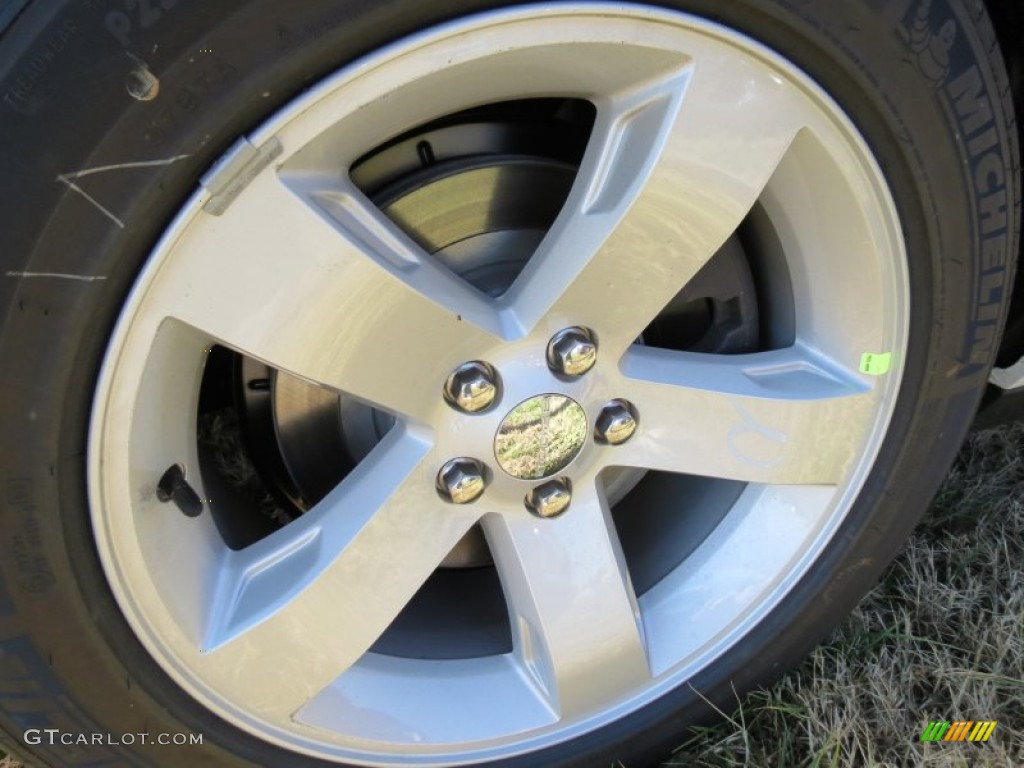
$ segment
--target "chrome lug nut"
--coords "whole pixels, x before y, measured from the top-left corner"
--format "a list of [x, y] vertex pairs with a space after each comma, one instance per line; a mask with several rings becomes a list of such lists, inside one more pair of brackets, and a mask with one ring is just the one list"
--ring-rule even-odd
[[437, 488], [442, 497], [451, 503], [462, 504], [473, 502], [481, 496], [486, 486], [485, 468], [481, 462], [475, 459], [462, 457], [454, 459], [448, 462], [441, 468], [437, 478]]
[[564, 478], [549, 481], [535, 488], [526, 496], [525, 503], [530, 512], [541, 518], [553, 518], [559, 516], [567, 510], [571, 501], [571, 484], [569, 480]]
[[444, 398], [452, 407], [467, 413], [478, 413], [487, 409], [494, 403], [498, 395], [498, 374], [491, 365], [480, 361], [472, 361], [459, 366], [447, 379], [444, 386]]
[[576, 377], [586, 373], [596, 364], [597, 354], [597, 344], [591, 331], [581, 327], [569, 327], [555, 334], [549, 342], [547, 350], [547, 361], [550, 369], [555, 373], [563, 376]]
[[619, 445], [630, 439], [636, 431], [637, 425], [637, 418], [634, 407], [627, 400], [615, 399], [606, 404], [598, 416], [595, 423], [595, 436], [599, 441], [613, 445]]

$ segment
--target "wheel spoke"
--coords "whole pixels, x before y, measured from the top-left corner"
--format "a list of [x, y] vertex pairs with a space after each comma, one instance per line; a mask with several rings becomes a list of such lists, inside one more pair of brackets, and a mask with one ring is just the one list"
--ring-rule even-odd
[[528, 516], [484, 517], [484, 525], [509, 603], [517, 657], [562, 718], [582, 713], [650, 681], [642, 626], [636, 600], [606, 500], [600, 490], [580, 488], [570, 509], [559, 518], [542, 520]]
[[432, 487], [426, 441], [397, 427], [336, 489], [304, 517], [249, 548], [229, 553], [211, 608], [202, 656], [208, 660], [209, 673], [221, 684], [239, 690], [265, 715], [286, 719], [356, 662], [383, 632], [480, 514], [443, 504]]
[[811, 120], [804, 102], [795, 88], [774, 77], [751, 57], [707, 53], [697, 57], [690, 67], [665, 78], [598, 103], [598, 119], [575, 186], [562, 213], [508, 298], [521, 322], [529, 328], [546, 313], [549, 327], [580, 323], [598, 329], [604, 349], [617, 355], [623, 351], [729, 238], [755, 203], [798, 132]]
[[640, 416], [640, 427], [630, 442], [616, 448], [615, 463], [627, 466], [769, 484], [838, 484], [863, 452], [862, 437], [871, 429], [878, 406], [878, 395], [857, 375], [798, 346], [784, 351], [741, 356], [707, 356], [640, 347], [633, 347], [622, 362], [632, 400]]
[[[283, 180], [276, 174], [260, 176], [219, 218], [199, 213], [202, 218], [178, 244], [180, 256], [162, 269], [159, 293], [153, 297], [166, 313], [205, 332], [226, 345], [296, 375], [354, 395], [387, 410], [424, 421], [438, 401], [440, 384], [454, 364], [474, 357], [501, 334], [500, 317], [485, 298], [425, 256], [355, 189], [340, 182], [302, 176]], [[415, 370], [417, 386], [410, 385]]]

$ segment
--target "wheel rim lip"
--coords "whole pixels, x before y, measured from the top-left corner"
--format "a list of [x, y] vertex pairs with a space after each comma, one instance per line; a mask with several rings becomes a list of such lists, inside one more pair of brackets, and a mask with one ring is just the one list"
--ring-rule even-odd
[[[160, 629], [168, 627], [167, 618], [153, 623], [153, 613], [140, 605], [140, 595], [130, 586], [132, 578], [149, 577], [118, 550], [115, 520], [107, 517], [106, 488], [113, 482], [105, 477], [104, 438], [106, 420], [112, 409], [125, 404], [111, 399], [126, 336], [165, 255], [202, 207], [204, 191], [195, 192], [165, 233], [128, 298], [105, 357], [91, 419], [88, 463], [90, 504], [99, 552], [110, 586], [135, 633], [164, 670], [193, 697], [236, 726], [283, 747], [323, 757], [353, 760], [370, 766], [397, 759], [413, 764], [447, 765], [510, 756], [578, 736], [618, 718], [659, 697], [727, 651], [769, 612], [807, 571], [841, 523], [870, 471], [888, 428], [902, 376], [902, 361], [906, 349], [909, 302], [904, 245], [898, 234], [898, 215], [882, 173], [864, 141], [840, 108], [804, 74], [769, 49], [726, 28], [687, 15], [650, 8], [588, 3], [548, 8], [527, 8], [483, 14], [438, 27], [390, 46], [343, 69], [283, 109], [249, 136], [251, 143], [258, 146], [271, 139], [308, 107], [322, 102], [346, 82], [361, 77], [399, 56], [410, 54], [434, 42], [514, 21], [585, 15], [641, 20], [680, 27], [740, 48], [790, 76], [836, 119], [850, 138], [866, 167], [873, 173], [879, 204], [890, 214], [884, 223], [893, 234], [896, 326], [892, 333], [895, 362], [886, 385], [885, 406], [877, 414], [868, 447], [833, 507], [844, 511], [827, 513], [815, 538], [804, 546], [799, 562], [792, 564], [769, 599], [759, 603], [753, 617], [724, 628], [716, 642], [675, 670], [652, 678], [652, 685], [640, 695], [570, 727], [556, 726], [532, 738], [513, 737], [509, 742], [454, 751], [438, 748], [427, 754], [382, 753], [369, 749], [299, 736], [292, 731], [260, 721], [232, 702], [221, 701], [167, 645]], [[558, 393], [576, 398], [573, 390]]]

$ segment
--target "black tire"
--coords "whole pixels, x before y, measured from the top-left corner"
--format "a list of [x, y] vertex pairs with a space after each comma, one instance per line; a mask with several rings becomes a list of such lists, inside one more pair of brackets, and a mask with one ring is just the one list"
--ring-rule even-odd
[[[93, 544], [86, 499], [85, 448], [93, 390], [109, 332], [147, 253], [203, 173], [232, 143], [309, 85], [365, 53], [442, 21], [510, 3], [499, 0], [298, 0], [294, 2], [30, 2], [0, 38], [0, 170], [4, 203], [0, 211], [0, 465], [3, 475], [0, 552], [0, 729], [7, 734], [1, 745], [35, 765], [307, 765], [315, 762], [259, 741], [205, 711], [170, 680], [137, 642], [110, 593]], [[800, 659], [875, 581], [926, 508], [970, 424], [995, 353], [1019, 246], [1020, 162], [1008, 81], [991, 24], [980, 0], [921, 0], [914, 2], [803, 0], [666, 0], [657, 4], [695, 14], [743, 32], [786, 56], [814, 78], [842, 105], [871, 145], [895, 195], [908, 248], [912, 298], [909, 354], [898, 406], [879, 458], [857, 503], [825, 553], [771, 616], [696, 679], [607, 728], [513, 762], [517, 765], [650, 765], [683, 740], [685, 727], [709, 716], [706, 698], [727, 706], [734, 693], [772, 679]], [[202, 733], [200, 746], [48, 744], [25, 741], [26, 728], [79, 733]], [[60, 179], [76, 169], [181, 156], [184, 160], [93, 176], [88, 191], [113, 215], [108, 218]], [[159, 93], [149, 100], [128, 96], [153, 96], [136, 74], [141, 61], [159, 78]], [[909, 31], [923, 17], [936, 44], [911, 46]], [[92, 281], [24, 277], [25, 272], [103, 277]], [[193, 62], [199, 47], [214, 52]]]

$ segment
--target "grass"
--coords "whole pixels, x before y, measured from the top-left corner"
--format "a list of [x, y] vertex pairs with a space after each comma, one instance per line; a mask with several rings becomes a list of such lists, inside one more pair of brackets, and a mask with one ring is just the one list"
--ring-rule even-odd
[[[853, 614], [799, 667], [769, 689], [758, 690], [738, 700], [737, 708], [714, 727], [696, 729], [665, 766], [817, 768], [852, 768], [861, 766], [1024, 767], [1024, 438], [1024, 424], [974, 434], [965, 445], [929, 513], [877, 587], [863, 599]], [[998, 724], [988, 744], [922, 743], [918, 739], [930, 720], [996, 720]]]
[[[747, 694], [717, 726], [694, 729], [666, 767], [844, 768], [934, 766], [938, 768], [1024, 766], [1024, 428], [1023, 424], [975, 434], [966, 443], [927, 517], [880, 582], [835, 633], [802, 664], [773, 687]], [[929, 720], [998, 720], [998, 724], [988, 744], [952, 743], [923, 744], [917, 740]], [[9, 757], [0, 761], [0, 768], [19, 768]]]

